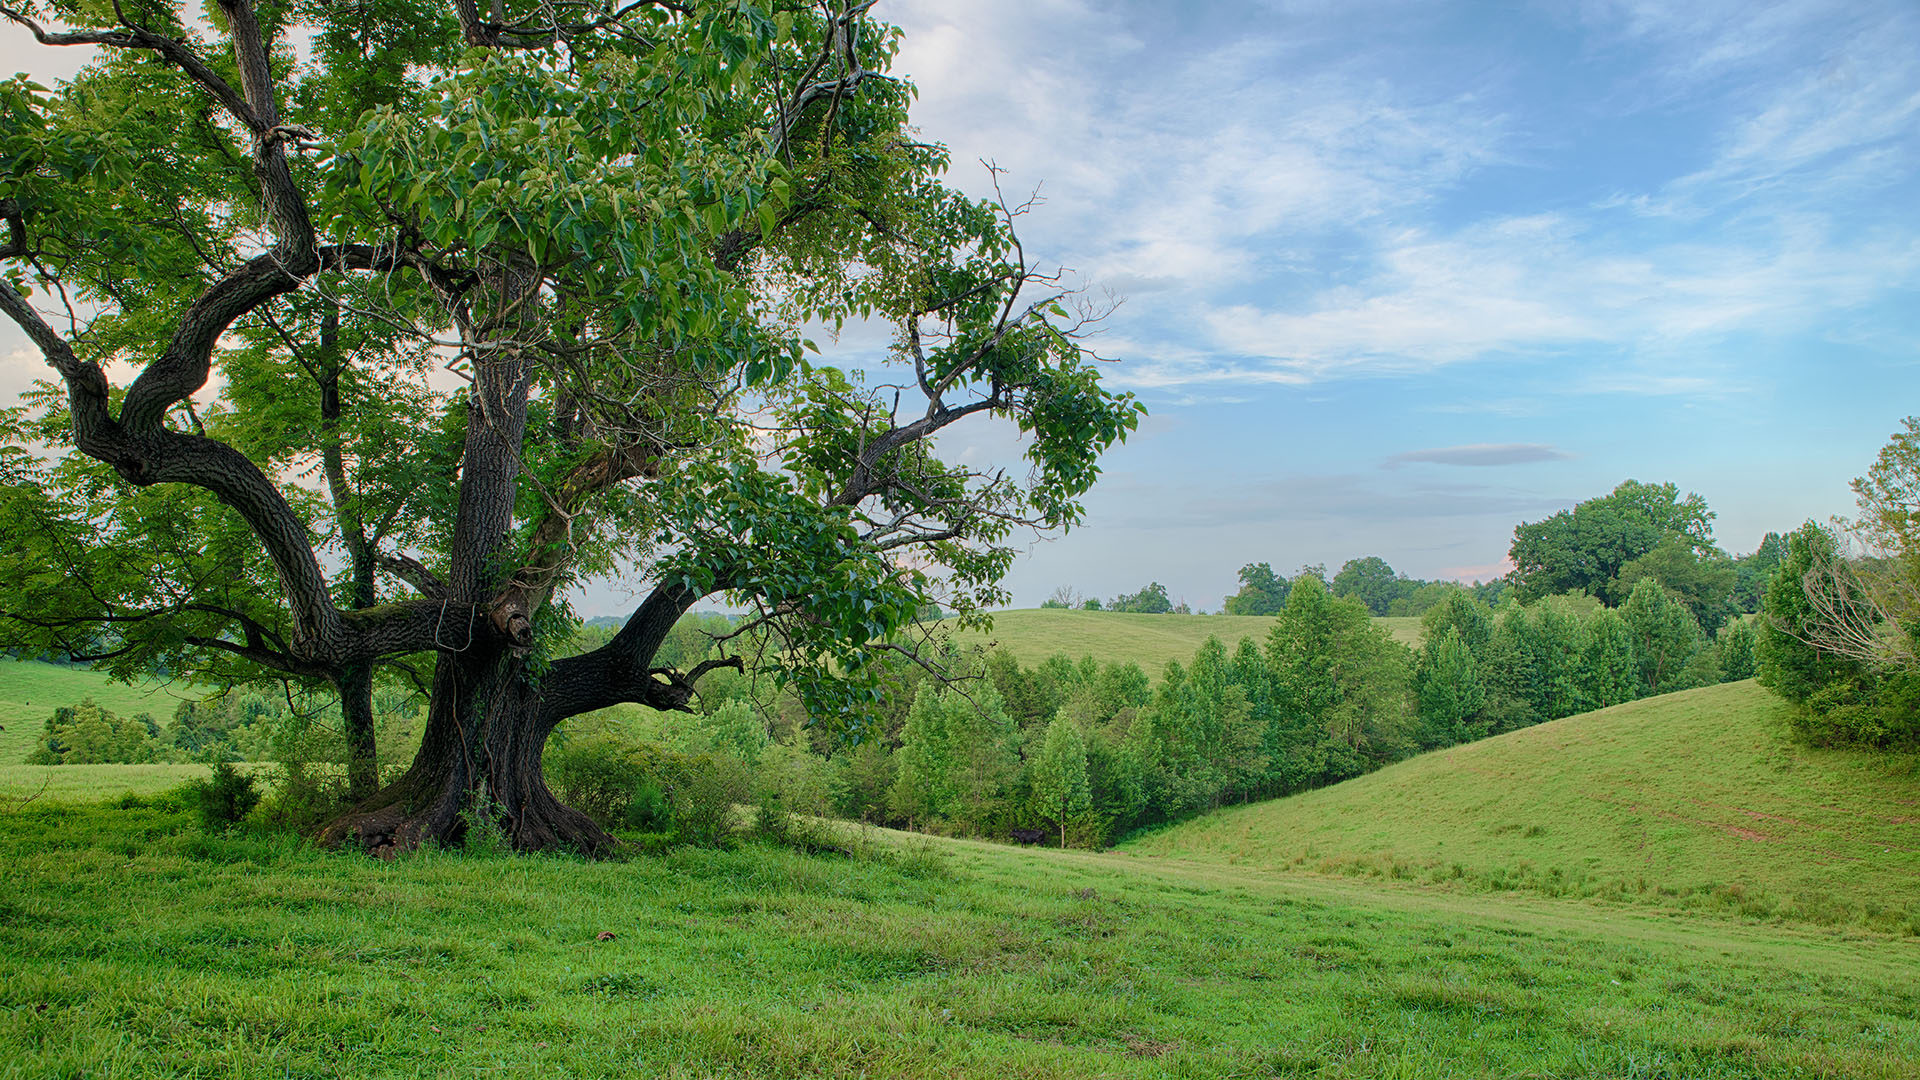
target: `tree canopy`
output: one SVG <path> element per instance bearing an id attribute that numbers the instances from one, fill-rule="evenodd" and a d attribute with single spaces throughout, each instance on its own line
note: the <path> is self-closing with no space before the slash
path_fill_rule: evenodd
<path id="1" fill-rule="evenodd" d="M 1866 473 L 1852 482 L 1860 515 L 1824 528 L 1810 521 L 1787 538 L 1786 551 L 1766 588 L 1763 620 L 1753 645 L 1760 681 L 1797 706 L 1795 722 L 1802 735 L 1815 742 L 1907 749 L 1920 745 L 1920 526 L 1920 417 L 1907 417 Z"/>
<path id="2" fill-rule="evenodd" d="M 1118 596 L 1107 605 L 1106 610 L 1117 612 L 1155 614 L 1166 614 L 1175 610 L 1164 585 L 1156 581 L 1150 583 L 1137 592 Z"/>
<path id="3" fill-rule="evenodd" d="M 1386 616 L 1395 600 L 1399 597 L 1403 580 L 1384 559 L 1376 555 L 1349 560 L 1333 578 L 1331 584 L 1333 595 L 1341 597 L 1353 597 L 1361 601 L 1374 616 Z"/>
<path id="4" fill-rule="evenodd" d="M 887 73 L 900 37 L 859 3 L 575 3 L 374 0 L 354 5 L 219 0 L 208 23 L 166 2 L 53 6 L 29 0 L 3 13 L 47 46 L 98 45 L 99 59 L 52 90 L 20 77 L 0 85 L 0 307 L 42 354 L 59 380 L 1 419 L 0 512 L 6 643 L 230 683 L 278 680 L 339 695 L 360 805 L 325 834 L 379 851 L 458 837 L 475 814 L 494 816 L 519 847 L 601 850 L 607 835 L 548 793 L 538 766 L 547 735 L 570 716 L 620 702 L 683 709 L 705 672 L 751 664 L 800 694 L 812 719 L 855 731 L 921 611 L 934 602 L 968 619 L 999 602 L 1017 531 L 1073 524 L 1105 449 L 1134 428 L 1138 404 L 1106 388 L 1074 333 L 1100 314 L 1027 255 L 1014 228 L 1028 204 L 967 198 L 942 183 L 948 155 L 910 128 L 911 86 Z M 367 698 L 376 679 L 407 678 L 430 695 L 426 735 L 410 770 L 378 792 Z M 599 648 L 563 658 L 552 647 L 571 627 L 562 590 L 592 575 L 617 575 L 640 598 L 630 619 Z M 994 416 L 1026 434 L 1026 468 L 979 470 L 940 458 L 937 435 L 959 421 Z M 737 631 L 685 669 L 655 662 L 668 629 L 700 599 L 721 594 L 750 612 Z M 835 367 L 804 334 L 860 320 L 890 323 L 897 337 L 882 367 Z"/>
<path id="5" fill-rule="evenodd" d="M 1681 495 L 1674 483 L 1650 484 L 1628 479 L 1607 495 L 1589 499 L 1538 522 L 1517 525 L 1509 554 L 1515 569 L 1509 575 L 1522 602 L 1578 589 L 1614 605 L 1623 604 L 1639 579 L 1622 576 L 1628 563 L 1652 553 L 1670 538 L 1701 556 L 1715 554 L 1711 525 L 1713 515 L 1699 494 Z"/>
<path id="6" fill-rule="evenodd" d="M 1285 606 L 1291 585 L 1288 580 L 1277 575 L 1268 562 L 1244 565 L 1237 573 L 1242 587 L 1236 594 L 1225 598 L 1222 610 L 1226 615 L 1277 615 Z"/>

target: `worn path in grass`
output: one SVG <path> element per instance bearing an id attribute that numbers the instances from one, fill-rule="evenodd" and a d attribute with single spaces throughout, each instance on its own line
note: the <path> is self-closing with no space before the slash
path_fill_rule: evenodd
<path id="1" fill-rule="evenodd" d="M 1518 888 L 1556 894 L 1613 896 L 1817 922 L 1860 922 L 1920 935 L 1920 764 L 1914 758 L 1809 748 L 1793 742 L 1787 730 L 1787 706 L 1753 683 L 1743 682 L 1651 698 L 1428 754 L 1317 792 L 1225 810 L 1134 842 L 1133 852 L 1270 868 L 1455 880 L 1464 888 Z"/>
<path id="2" fill-rule="evenodd" d="M 1633 903 L 1545 897 L 1525 892 L 1481 893 L 1422 882 L 1267 870 L 1257 867 L 1120 852 L 1050 851 L 1030 855 L 1032 872 L 1049 874 L 1065 886 L 1117 876 L 1171 890 L 1284 897 L 1519 928 L 1580 940 L 1741 956 L 1755 962 L 1827 969 L 1837 974 L 1871 972 L 1891 978 L 1911 978 L 1920 972 L 1920 938 L 1851 927 L 1769 922 Z M 973 841 L 949 841 L 955 848 L 983 847 L 984 853 L 956 852 L 966 864 L 989 876 L 1004 859 L 1002 846 Z"/>
<path id="3" fill-rule="evenodd" d="M 733 1076 L 1914 1077 L 1920 1056 L 1920 958 L 1911 942 L 1854 932 L 1817 933 L 1570 901 L 1432 893 L 1414 887 L 1110 853 L 1055 852 L 877 834 L 857 859 L 756 847 L 608 864 L 432 853 L 387 864 L 269 839 L 202 837 L 177 810 L 36 807 L 0 818 L 0 855 L 9 879 L 0 912 L 0 1075 L 435 1076 Z"/>

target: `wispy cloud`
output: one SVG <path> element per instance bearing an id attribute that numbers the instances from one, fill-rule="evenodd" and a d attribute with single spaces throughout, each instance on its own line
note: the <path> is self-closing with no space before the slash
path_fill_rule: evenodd
<path id="1" fill-rule="evenodd" d="M 1759 234 L 1642 243 L 1590 223 L 1554 216 L 1502 219 L 1442 236 L 1410 232 L 1385 243 L 1370 277 L 1324 291 L 1296 310 L 1271 310 L 1252 303 L 1210 308 L 1200 317 L 1218 351 L 1260 361 L 1275 380 L 1299 382 L 1368 373 L 1416 373 L 1463 361 L 1516 356 L 1547 357 L 1580 346 L 1612 348 L 1629 363 L 1674 352 L 1674 344 L 1742 332 L 1796 333 L 1829 322 L 1834 314 L 1920 284 L 1920 234 L 1907 229 L 1871 243 L 1854 242 L 1823 219 L 1776 220 Z M 1711 391 L 1718 381 L 1668 368 L 1659 384 Z"/>
<path id="2" fill-rule="evenodd" d="M 1658 358 L 1672 379 L 1710 393 L 1714 379 L 1694 370 L 1672 370 L 1671 357 L 1731 334 L 1798 333 L 1920 283 L 1920 224 L 1875 218 L 1889 184 L 1910 183 L 1920 148 L 1920 72 L 1910 59 L 1920 20 L 1909 5 L 1873 0 L 1843 6 L 1810 0 L 1774 4 L 1594 2 L 1579 9 L 1591 61 L 1620 88 L 1658 82 L 1665 97 L 1555 102 L 1559 114 L 1514 91 L 1510 56 L 1468 75 L 1394 33 L 1356 34 L 1357 22 L 1378 18 L 1397 26 L 1433 16 L 1413 7 L 1394 17 L 1322 4 L 1276 3 L 1228 36 L 1191 30 L 1205 18 L 1117 0 L 978 0 L 963 7 L 918 0 L 894 8 L 909 30 L 901 65 L 930 90 L 915 113 L 928 135 L 951 144 L 963 184 L 973 157 L 992 155 L 1023 185 L 1044 179 L 1051 200 L 1031 222 L 1041 249 L 1135 299 L 1114 320 L 1128 386 L 1164 391 L 1229 383 L 1299 385 L 1355 376 L 1419 375 L 1445 365 L 1519 358 L 1531 362 L 1600 350 L 1630 366 Z M 1675 109 L 1689 117 L 1686 141 L 1654 147 L 1630 185 L 1577 200 L 1491 202 L 1481 214 L 1443 213 L 1488 177 L 1552 173 L 1578 184 L 1584 159 L 1610 151 L 1542 132 L 1583 117 L 1582 108 L 1658 128 Z"/>
<path id="3" fill-rule="evenodd" d="M 1409 451 L 1393 455 L 1385 463 L 1386 467 L 1393 468 L 1408 464 L 1423 463 L 1455 466 L 1488 467 L 1527 464 L 1570 459 L 1573 455 L 1547 444 L 1531 443 L 1510 443 L 1506 444 L 1474 444 Z"/>

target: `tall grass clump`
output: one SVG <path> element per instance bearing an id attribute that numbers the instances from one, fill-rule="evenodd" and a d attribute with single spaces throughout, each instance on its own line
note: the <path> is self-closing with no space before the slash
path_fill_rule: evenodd
<path id="1" fill-rule="evenodd" d="M 238 825 L 260 803 L 262 796 L 252 775 L 240 771 L 227 761 L 214 764 L 210 778 L 197 783 L 195 787 L 202 826 L 208 833 L 224 832 Z"/>

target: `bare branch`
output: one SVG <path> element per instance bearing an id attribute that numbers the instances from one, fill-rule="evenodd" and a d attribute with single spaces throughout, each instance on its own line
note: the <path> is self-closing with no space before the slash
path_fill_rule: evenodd
<path id="1" fill-rule="evenodd" d="M 1832 548 L 1814 544 L 1811 562 L 1800 583 L 1812 616 L 1798 626 L 1779 626 L 1782 631 L 1816 650 L 1879 668 L 1920 664 L 1911 635 L 1905 632 L 1903 620 L 1920 611 L 1920 598 L 1911 579 L 1881 560 L 1849 557 L 1852 552 L 1843 535 L 1835 535 Z"/>

